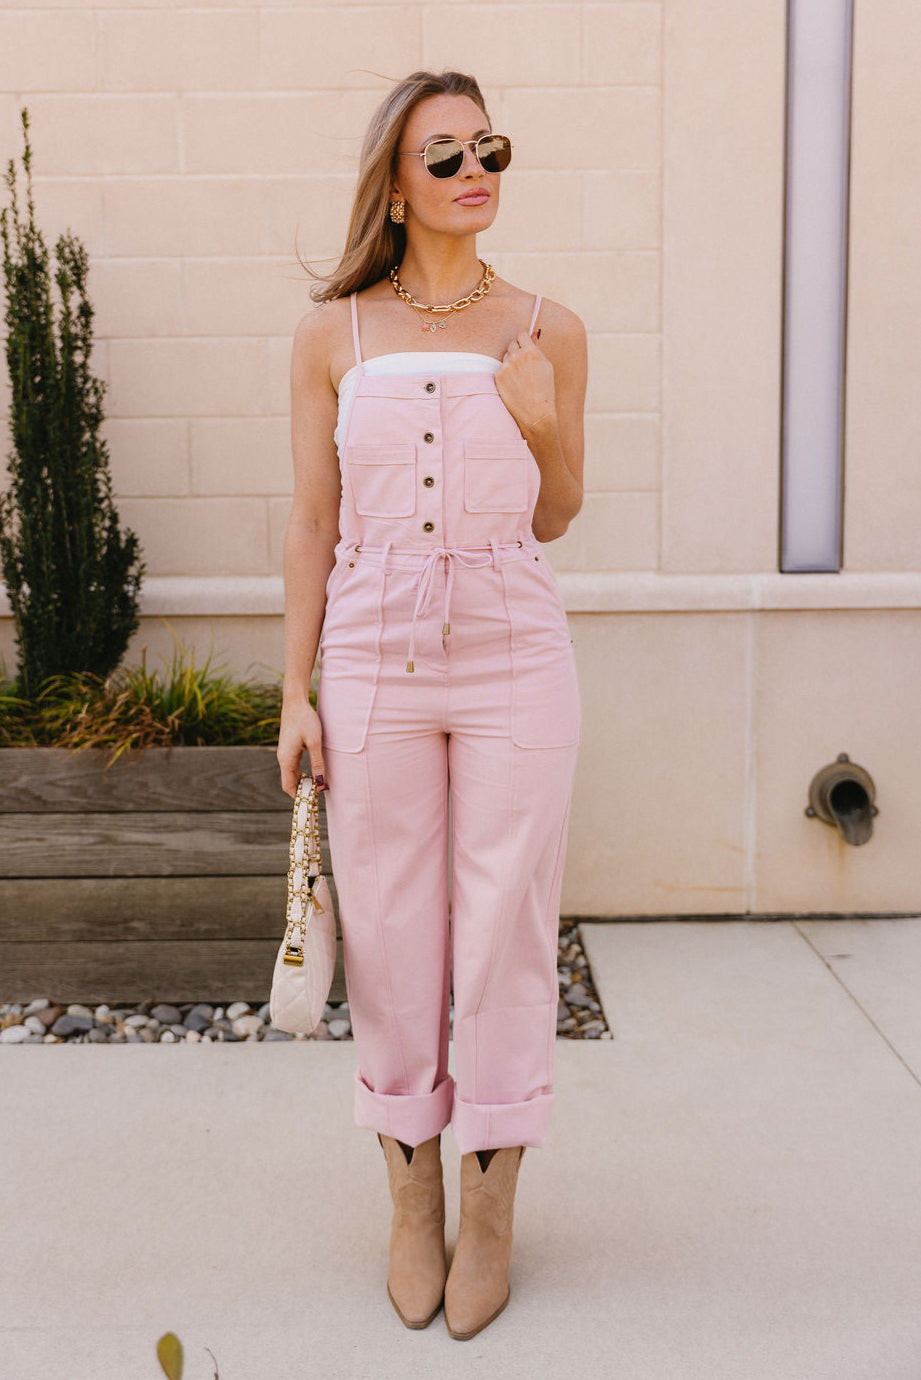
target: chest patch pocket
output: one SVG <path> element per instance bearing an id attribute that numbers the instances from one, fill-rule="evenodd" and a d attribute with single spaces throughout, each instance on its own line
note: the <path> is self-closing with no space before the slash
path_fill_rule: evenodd
<path id="1" fill-rule="evenodd" d="M 534 463 L 525 441 L 493 442 L 467 439 L 464 444 L 464 507 L 470 513 L 525 512 L 528 506 L 528 483 L 529 465 Z"/>
<path id="2" fill-rule="evenodd" d="M 416 465 L 415 446 L 411 444 L 364 444 L 356 443 L 347 445 L 345 452 L 345 464 L 357 513 L 363 516 L 389 518 L 412 516 L 415 512 Z"/>

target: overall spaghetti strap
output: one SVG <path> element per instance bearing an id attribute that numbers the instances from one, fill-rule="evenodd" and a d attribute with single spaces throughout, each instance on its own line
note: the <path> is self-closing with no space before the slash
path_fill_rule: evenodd
<path id="1" fill-rule="evenodd" d="M 353 340 L 357 366 L 360 374 L 363 374 L 363 362 L 361 354 L 359 336 L 357 308 L 357 293 L 353 292 L 350 296 L 351 313 Z"/>
<path id="2" fill-rule="evenodd" d="M 542 298 L 541 294 L 537 294 L 535 298 L 535 302 L 532 316 L 528 331 L 529 334 L 533 333 L 535 326 Z"/>

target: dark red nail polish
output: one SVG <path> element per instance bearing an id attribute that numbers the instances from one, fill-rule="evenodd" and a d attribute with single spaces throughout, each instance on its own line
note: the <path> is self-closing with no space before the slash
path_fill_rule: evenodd
<path id="1" fill-rule="evenodd" d="M 543 328 L 538 328 L 536 332 L 536 338 L 539 339 L 541 334 L 541 329 Z"/>
<path id="2" fill-rule="evenodd" d="M 325 779 L 322 774 L 317 774 L 315 778 L 315 782 L 318 789 L 323 790 L 327 789 Z"/>

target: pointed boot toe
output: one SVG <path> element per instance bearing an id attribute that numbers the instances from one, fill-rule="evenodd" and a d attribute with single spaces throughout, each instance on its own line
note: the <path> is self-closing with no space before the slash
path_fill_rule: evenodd
<path id="1" fill-rule="evenodd" d="M 450 1337 L 459 1340 L 466 1340 L 475 1336 L 498 1317 L 509 1303 L 510 1287 L 501 1301 L 496 1307 L 494 1290 L 477 1288 L 476 1283 L 471 1281 L 466 1285 L 445 1294 L 445 1318 Z"/>

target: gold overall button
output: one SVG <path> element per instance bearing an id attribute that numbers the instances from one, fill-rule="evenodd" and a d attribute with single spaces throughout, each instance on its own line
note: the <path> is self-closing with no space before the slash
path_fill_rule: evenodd
<path id="1" fill-rule="evenodd" d="M 423 438 L 426 443 L 432 443 L 434 440 L 434 434 L 430 432 L 426 432 Z"/>
<path id="2" fill-rule="evenodd" d="M 435 392 L 436 388 L 435 382 L 429 380 L 424 386 L 426 392 L 431 393 Z"/>
<path id="3" fill-rule="evenodd" d="M 424 485 L 427 487 L 432 487 L 435 482 L 434 477 L 430 476 L 426 476 L 423 481 Z"/>
<path id="4" fill-rule="evenodd" d="M 434 523 L 430 521 L 426 521 L 423 525 L 423 530 L 427 533 L 431 533 L 434 529 Z"/>

